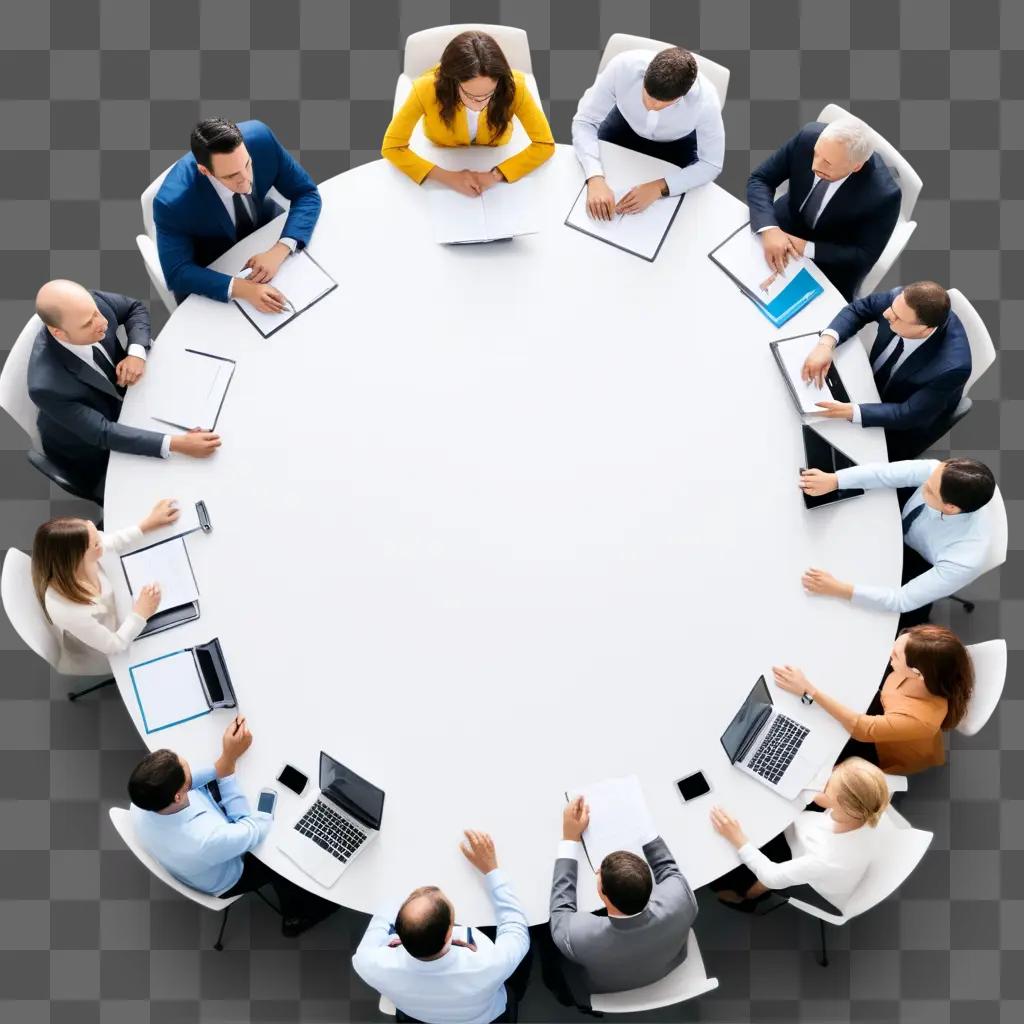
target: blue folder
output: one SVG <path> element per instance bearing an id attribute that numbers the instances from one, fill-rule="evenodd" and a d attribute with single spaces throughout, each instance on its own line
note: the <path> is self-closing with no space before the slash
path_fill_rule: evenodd
<path id="1" fill-rule="evenodd" d="M 743 289 L 745 295 L 750 298 L 766 318 L 776 327 L 780 327 L 804 308 L 815 298 L 823 293 L 823 287 L 809 272 L 806 268 L 802 268 L 794 278 L 775 299 L 768 303 L 763 302 L 747 290 Z"/>

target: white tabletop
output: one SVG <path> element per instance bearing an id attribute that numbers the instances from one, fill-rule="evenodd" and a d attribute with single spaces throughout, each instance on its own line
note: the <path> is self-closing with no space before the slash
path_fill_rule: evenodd
<path id="1" fill-rule="evenodd" d="M 822 328 L 843 303 L 833 288 L 777 332 L 706 257 L 709 250 L 747 219 L 744 205 L 713 184 L 689 193 L 653 265 L 562 226 L 583 178 L 570 148 L 562 147 L 536 175 L 545 228 L 537 235 L 485 246 L 436 246 L 422 190 L 382 161 L 359 167 L 322 184 L 323 212 L 309 249 L 341 286 L 268 341 L 260 337 L 235 307 L 192 296 L 174 314 L 152 349 L 147 374 L 158 376 L 165 351 L 189 345 L 239 361 L 218 425 L 224 445 L 211 460 L 110 458 L 105 517 L 112 528 L 137 521 L 160 496 L 206 500 L 215 529 L 188 542 L 202 597 L 200 621 L 135 643 L 113 666 L 130 715 L 140 724 L 126 666 L 218 635 L 255 742 L 237 769 L 251 798 L 289 761 L 315 779 L 303 799 L 281 790 L 274 830 L 289 828 L 312 795 L 321 748 L 387 791 L 382 833 L 330 890 L 322 890 L 276 849 L 273 834 L 257 853 L 282 875 L 345 906 L 369 911 L 421 884 L 440 884 L 453 898 L 462 921 L 493 922 L 485 888 L 456 848 L 464 827 L 489 830 L 531 922 L 545 921 L 564 790 L 619 774 L 638 773 L 657 824 L 693 886 L 702 885 L 738 862 L 730 846 L 710 829 L 708 810 L 718 801 L 736 813 L 757 844 L 782 831 L 800 809 L 729 766 L 718 737 L 759 674 L 781 661 L 799 665 L 838 698 L 863 709 L 879 684 L 896 618 L 803 593 L 800 573 L 811 565 L 872 583 L 899 583 L 901 538 L 895 495 L 885 491 L 808 513 L 795 483 L 802 456 L 800 421 L 770 354 L 769 339 Z M 151 748 L 169 745 L 195 763 L 213 761 L 231 712 L 222 711 L 143 738 Z M 830 764 L 846 739 L 837 723 L 772 686 L 776 702 L 813 725 L 814 749 Z M 858 462 L 886 458 L 882 432 L 833 421 L 822 428 Z M 854 398 L 877 399 L 863 347 L 854 341 L 838 351 L 837 362 Z M 699 768 L 711 783 L 713 794 L 683 805 L 673 781 Z M 125 400 L 123 421 L 149 426 L 145 380 Z M 277 236 L 276 222 L 243 243 L 245 254 L 262 250 Z M 494 154 L 474 150 L 452 155 L 490 166 Z M 583 881 L 580 907 L 597 906 L 592 881 Z"/>

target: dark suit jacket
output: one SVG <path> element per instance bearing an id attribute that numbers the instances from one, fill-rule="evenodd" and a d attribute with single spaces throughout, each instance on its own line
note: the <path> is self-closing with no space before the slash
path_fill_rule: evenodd
<path id="1" fill-rule="evenodd" d="M 236 230 L 224 205 L 210 181 L 200 173 L 194 157 L 189 153 L 179 159 L 168 173 L 155 198 L 154 213 L 160 262 L 168 285 L 180 302 L 188 294 L 197 293 L 219 301 L 227 301 L 230 276 L 206 268 L 237 242 Z M 295 239 L 299 250 L 308 244 L 320 214 L 321 199 L 315 183 L 262 122 L 254 120 L 237 125 L 251 158 L 254 178 L 252 196 L 259 210 L 258 228 L 282 212 L 281 208 L 266 196 L 272 186 L 291 203 L 281 236 Z"/>
<path id="2" fill-rule="evenodd" d="M 956 314 L 951 311 L 946 320 L 890 377 L 881 402 L 860 404 L 861 419 L 863 426 L 880 426 L 890 430 L 924 431 L 939 437 L 962 397 L 964 386 L 971 373 L 972 361 L 965 329 Z M 870 353 L 872 365 L 895 336 L 883 313 L 903 289 L 898 287 L 888 291 L 875 293 L 856 300 L 842 309 L 829 325 L 842 343 L 872 321 L 878 324 L 876 338 Z"/>
<path id="3" fill-rule="evenodd" d="M 751 229 L 756 232 L 767 226 L 776 226 L 791 234 L 814 242 L 816 263 L 847 300 L 851 300 L 858 286 L 885 248 L 899 216 L 901 191 L 889 170 L 875 153 L 839 187 L 820 214 L 813 229 L 807 226 L 798 211 L 816 180 L 811 168 L 814 146 L 825 125 L 815 121 L 805 127 L 754 170 L 748 181 L 747 192 Z M 774 200 L 775 190 L 786 180 L 789 184 L 788 192 Z"/>
<path id="4" fill-rule="evenodd" d="M 110 450 L 159 457 L 164 434 L 121 425 L 117 421 L 121 410 L 122 396 L 102 373 L 62 346 L 44 325 L 36 338 L 28 362 L 28 393 L 39 410 L 37 421 L 45 453 L 87 488 L 96 485 L 104 478 Z M 127 346 L 123 346 L 116 334 L 118 326 L 124 325 L 128 344 L 139 344 L 149 350 L 151 341 L 149 312 L 141 301 L 114 293 L 92 291 L 97 307 L 108 322 L 107 332 L 101 343 L 115 367 L 127 354 Z"/>

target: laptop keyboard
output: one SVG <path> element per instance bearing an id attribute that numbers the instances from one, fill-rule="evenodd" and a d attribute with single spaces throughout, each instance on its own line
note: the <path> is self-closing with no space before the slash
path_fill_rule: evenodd
<path id="1" fill-rule="evenodd" d="M 747 763 L 750 769 L 773 784 L 777 783 L 792 762 L 809 730 L 793 720 L 783 715 L 777 715 L 768 733 L 755 753 Z"/>
<path id="2" fill-rule="evenodd" d="M 346 817 L 332 809 L 321 801 L 317 801 L 307 810 L 294 827 L 301 835 L 305 836 L 343 863 L 347 862 L 358 848 L 367 840 L 368 834 L 356 826 Z"/>

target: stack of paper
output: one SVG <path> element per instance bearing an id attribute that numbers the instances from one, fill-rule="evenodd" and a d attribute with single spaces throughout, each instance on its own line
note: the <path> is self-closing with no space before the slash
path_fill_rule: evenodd
<path id="1" fill-rule="evenodd" d="M 130 675 L 142 717 L 145 731 L 149 734 L 209 713 L 210 709 L 200 680 L 198 667 L 191 651 L 184 650 L 130 667 Z"/>
<path id="2" fill-rule="evenodd" d="M 605 780 L 566 794 L 571 801 L 581 794 L 590 808 L 590 822 L 582 838 L 589 859 L 593 868 L 597 869 L 606 855 L 619 850 L 627 850 L 642 856 L 642 847 L 658 835 L 638 778 L 634 775 Z"/>
<path id="3" fill-rule="evenodd" d="M 130 591 L 136 598 L 144 585 L 157 582 L 161 589 L 161 599 L 157 610 L 166 610 L 186 605 L 198 600 L 199 593 L 183 537 L 177 537 L 122 556 L 121 560 Z"/>
<path id="4" fill-rule="evenodd" d="M 492 241 L 537 232 L 539 228 L 533 182 L 527 178 L 515 183 L 498 183 L 474 198 L 447 188 L 430 189 L 429 197 L 435 240 L 442 244 L 462 244 Z"/>
<path id="5" fill-rule="evenodd" d="M 288 306 L 280 313 L 263 313 L 244 300 L 235 300 L 237 305 L 263 337 L 268 337 L 278 331 L 300 313 L 307 309 L 337 287 L 337 283 L 327 273 L 310 255 L 308 249 L 303 249 L 284 260 L 270 284 L 288 299 Z"/>
<path id="6" fill-rule="evenodd" d="M 196 428 L 209 431 L 214 429 L 224 398 L 235 368 L 234 361 L 190 349 L 184 349 L 161 355 L 150 386 L 155 392 L 151 405 L 155 410 L 152 418 L 158 422 L 185 430 Z"/>

